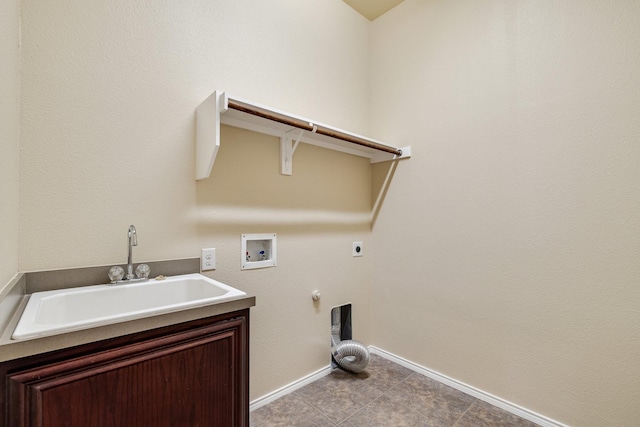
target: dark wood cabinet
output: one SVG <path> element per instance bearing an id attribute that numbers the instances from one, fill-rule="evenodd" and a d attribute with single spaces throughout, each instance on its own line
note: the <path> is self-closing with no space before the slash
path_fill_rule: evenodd
<path id="1" fill-rule="evenodd" d="M 46 354 L 5 362 L 0 367 L 4 385 L 2 392 L 3 416 L 6 426 L 78 427 L 105 426 L 141 427 L 156 426 L 218 426 L 223 427 L 248 426 L 248 321 L 249 309 L 81 346 Z"/>

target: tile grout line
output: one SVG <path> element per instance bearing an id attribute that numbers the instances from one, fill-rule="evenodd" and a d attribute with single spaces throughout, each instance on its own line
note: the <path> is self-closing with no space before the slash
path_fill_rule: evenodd
<path id="1" fill-rule="evenodd" d="M 460 422 L 473 406 L 477 403 L 479 399 L 475 398 L 474 400 L 468 407 L 458 418 L 454 423 L 452 426 L 452 427 L 456 427 L 456 425 Z"/>
<path id="2" fill-rule="evenodd" d="M 520 418 L 542 427 L 570 427 L 564 424 L 511 402 L 499 397 L 497 397 L 485 391 L 472 386 L 433 370 L 422 366 L 382 349 L 371 345 L 369 349 L 371 353 L 410 369 L 417 373 L 441 383 L 454 388 L 466 394 L 490 405 L 506 411 Z"/>
<path id="3" fill-rule="evenodd" d="M 412 369 L 408 374 L 385 364 L 377 364 L 369 371 L 367 376 L 350 378 L 339 375 L 333 378 L 325 375 L 315 381 L 322 380 L 322 383 L 305 393 L 299 393 L 302 389 L 294 391 L 300 401 L 313 412 L 309 414 L 309 420 L 335 427 L 357 424 L 369 419 L 369 411 L 377 412 L 375 407 L 384 404 L 388 400 L 396 401 L 396 410 L 413 412 L 429 419 L 430 415 L 410 405 L 411 397 L 399 389 L 404 384 L 411 384 L 411 380 L 426 378 L 451 388 L 451 386 L 436 380 Z M 321 395 L 332 394 L 333 387 L 344 390 L 352 395 L 354 404 L 361 402 L 363 404 L 349 406 L 345 409 L 339 405 L 335 406 L 332 401 L 327 401 L 325 405 L 320 405 Z M 451 427 L 461 427 L 468 415 L 472 414 L 471 409 L 484 400 L 462 392 L 473 399 L 459 416 L 455 419 L 445 424 Z M 344 418 L 336 417 L 331 418 L 328 414 L 344 415 Z M 373 382 L 366 382 L 370 377 Z M 495 409 L 502 409 L 494 405 Z M 311 386 L 311 382 L 305 386 Z M 359 417 L 364 417 L 363 421 Z M 398 365 L 395 361 L 391 362 Z"/>
<path id="4" fill-rule="evenodd" d="M 393 386 L 388 389 L 384 391 L 379 390 L 381 394 L 365 404 L 360 408 L 356 410 L 346 418 L 336 425 L 338 427 L 354 417 L 359 413 L 366 409 L 370 405 L 377 401 L 386 396 L 388 397 L 388 392 L 389 392 L 395 389 L 409 378 L 415 375 L 420 375 L 414 372 L 410 372 L 407 376 L 396 382 Z M 405 408 L 410 408 L 404 403 L 404 399 L 400 404 Z M 378 371 L 378 369 L 374 369 L 371 373 Z"/>
<path id="5" fill-rule="evenodd" d="M 340 422 L 335 422 L 330 418 L 326 415 L 322 408 L 317 406 L 317 405 L 303 396 L 299 396 L 302 400 L 312 408 L 319 413 L 334 426 L 338 426 L 345 421 L 350 418 L 353 414 L 347 415 L 344 419 L 339 421 Z M 315 392 L 311 397 L 316 396 L 322 392 Z M 354 413 L 358 412 L 361 408 L 354 412 Z M 332 372 L 336 369 L 340 369 L 336 368 L 332 370 Z"/>
<path id="6" fill-rule="evenodd" d="M 351 413 L 350 413 L 342 420 L 338 422 L 334 422 L 325 415 L 323 410 L 317 407 L 314 403 L 307 400 L 307 398 L 300 396 L 304 402 L 308 404 L 319 412 L 335 426 L 339 426 L 351 419 L 364 410 L 376 401 L 387 395 L 388 391 L 392 390 L 415 373 L 411 372 L 404 378 L 396 382 L 392 387 L 387 390 L 383 391 L 378 389 L 374 387 L 374 389 L 380 393 L 379 395 L 368 401 L 364 403 L 360 407 L 356 409 Z M 376 373 L 382 371 L 388 371 L 387 368 L 378 367 L 371 370 L 369 375 L 372 376 Z M 365 386 L 364 384 L 356 384 L 356 387 L 361 388 Z M 314 396 L 317 394 L 319 393 L 315 393 Z"/>
<path id="7" fill-rule="evenodd" d="M 319 414 L 333 426 L 338 426 L 338 424 L 336 423 L 327 416 L 321 408 L 319 408 L 311 402 L 305 397 L 300 395 L 296 396 L 299 398 L 312 409 Z"/>
<path id="8" fill-rule="evenodd" d="M 403 379 L 395 385 L 388 390 L 390 391 L 397 387 L 401 384 L 413 377 L 422 378 L 429 378 L 417 372 L 413 371 Z M 451 425 L 451 427 L 455 427 L 458 423 L 467 413 L 471 408 L 480 399 L 474 398 L 474 399 L 465 410 Z M 428 414 L 423 413 L 421 410 L 417 410 L 421 415 L 428 418 Z M 408 407 L 404 403 L 403 399 L 403 406 Z"/>
<path id="9" fill-rule="evenodd" d="M 352 418 L 365 409 L 371 404 L 377 400 L 379 400 L 383 395 L 384 397 L 384 393 L 381 394 L 381 395 L 373 399 L 366 404 L 356 410 L 351 414 L 339 423 L 335 425 L 339 426 L 346 422 L 347 421 Z"/>

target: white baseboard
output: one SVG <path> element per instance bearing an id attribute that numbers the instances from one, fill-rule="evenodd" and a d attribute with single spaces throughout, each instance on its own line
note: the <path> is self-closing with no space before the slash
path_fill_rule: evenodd
<path id="1" fill-rule="evenodd" d="M 370 353 L 375 354 L 398 364 L 420 374 L 456 389 L 520 417 L 544 427 L 568 427 L 566 425 L 541 415 L 515 404 L 495 396 L 430 369 L 421 366 L 374 346 L 369 346 Z"/>
<path id="2" fill-rule="evenodd" d="M 510 402 L 495 396 L 442 374 L 409 361 L 377 347 L 373 346 L 368 346 L 370 353 L 377 355 L 398 364 L 427 377 L 449 386 L 488 403 L 520 417 L 544 427 L 568 427 L 568 426 Z M 331 366 L 329 365 L 285 386 L 250 402 L 250 411 L 253 411 L 276 400 L 329 374 L 332 370 Z"/>
<path id="3" fill-rule="evenodd" d="M 329 374 L 332 370 L 330 365 L 327 366 L 302 378 L 280 388 L 268 394 L 258 398 L 251 402 L 249 408 L 250 412 L 255 410 L 276 400 L 279 398 L 284 396 Z"/>

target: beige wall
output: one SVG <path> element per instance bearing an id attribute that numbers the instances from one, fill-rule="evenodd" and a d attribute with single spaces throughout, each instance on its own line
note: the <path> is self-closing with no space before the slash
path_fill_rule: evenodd
<path id="1" fill-rule="evenodd" d="M 261 0 L 217 2 L 203 0 L 184 2 L 78 1 L 70 0 L 53 2 L 25 2 L 22 6 L 22 146 L 20 176 L 20 270 L 35 270 L 126 262 L 126 231 L 129 224 L 137 225 L 139 244 L 134 250 L 134 260 L 155 260 L 199 256 L 201 247 L 217 247 L 218 269 L 210 275 L 257 296 L 257 305 L 252 311 L 251 364 L 251 396 L 252 400 L 329 364 L 330 306 L 351 301 L 356 305 L 357 329 L 362 340 L 368 342 L 370 260 L 351 258 L 351 241 L 369 241 L 371 230 L 366 218 L 370 208 L 371 172 L 366 160 L 302 145 L 294 155 L 294 177 L 279 175 L 279 140 L 229 128 L 223 130 L 222 147 L 210 178 L 197 183 L 194 178 L 194 110 L 215 89 L 226 90 L 234 95 L 360 133 L 368 133 L 368 61 L 369 23 L 341 1 L 321 2 L 309 0 L 286 2 Z M 273 232 L 278 234 L 278 267 L 269 269 L 240 272 L 240 233 Z M 310 295 L 317 288 L 323 293 L 320 305 L 313 305 Z"/>
<path id="2" fill-rule="evenodd" d="M 366 246 L 370 241 L 370 196 L 371 168 L 367 160 L 303 144 L 299 146 L 294 155 L 294 177 L 284 177 L 277 172 L 279 160 L 279 139 L 223 126 L 221 139 L 226 142 L 221 148 L 210 179 L 199 182 L 197 186 L 198 230 L 203 247 L 209 242 L 216 244 L 219 270 L 212 277 L 234 285 L 257 296 L 257 306 L 251 310 L 251 398 L 263 395 L 329 364 L 327 329 L 330 325 L 330 311 L 332 307 L 348 302 L 354 306 L 354 332 L 362 342 L 369 342 L 370 291 L 371 273 L 370 257 L 355 258 L 351 256 L 352 242 L 362 238 Z M 241 248 L 240 233 L 277 233 L 277 268 L 239 272 Z M 312 303 L 311 294 L 315 289 L 321 292 L 320 303 Z"/>
<path id="3" fill-rule="evenodd" d="M 638 10 L 634 1 L 622 1 L 600 7 L 598 2 L 408 1 L 371 24 L 340 1 L 180 2 L 78 1 L 23 2 L 21 83 L 18 79 L 18 2 L 1 18 L 2 89 L 11 94 L 0 103 L 2 182 L 0 281 L 18 271 L 124 262 L 126 255 L 126 228 L 133 222 L 141 235 L 134 259 L 151 260 L 199 256 L 200 247 L 217 247 L 218 269 L 210 275 L 256 295 L 258 304 L 252 311 L 251 400 L 325 366 L 330 307 L 350 300 L 355 306 L 355 337 L 569 425 L 634 425 L 638 417 L 640 354 L 638 325 L 640 321 L 639 149 Z M 301 144 L 295 154 L 293 178 L 278 175 L 278 141 L 234 128 L 223 128 L 223 144 L 210 179 L 194 182 L 194 108 L 215 89 L 413 148 L 415 157 L 398 165 L 371 234 L 367 220 L 373 189 L 367 161 Z M 278 268 L 240 272 L 240 232 L 278 232 Z M 18 152 L 17 98 L 21 97 L 20 248 L 18 257 L 16 172 Z M 351 241 L 364 240 L 367 257 L 351 258 Z M 310 291 L 322 291 L 321 305 L 312 305 Z"/>
<path id="4" fill-rule="evenodd" d="M 575 426 L 638 425 L 640 418 L 640 213 L 640 58 L 640 4 L 636 1 L 442 1 L 408 0 L 372 24 L 372 134 L 379 138 L 413 144 L 413 158 L 398 167 L 373 231 L 372 343 L 405 358 L 557 420 Z"/>
<path id="5" fill-rule="evenodd" d="M 19 97 L 20 93 L 19 72 L 19 21 L 20 13 L 19 0 L 11 0 L 3 2 L 0 17 L 0 286 L 8 282 L 18 271 L 18 170 L 19 148 Z"/>

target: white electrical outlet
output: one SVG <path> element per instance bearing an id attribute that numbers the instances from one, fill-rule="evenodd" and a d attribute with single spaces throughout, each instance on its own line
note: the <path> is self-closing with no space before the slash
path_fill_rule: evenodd
<path id="1" fill-rule="evenodd" d="M 210 248 L 206 249 L 201 249 L 201 271 L 214 270 L 216 267 L 216 252 L 215 248 Z"/>
<path id="2" fill-rule="evenodd" d="M 363 243 L 361 242 L 353 242 L 353 244 L 352 253 L 353 257 L 359 257 L 363 256 Z"/>

